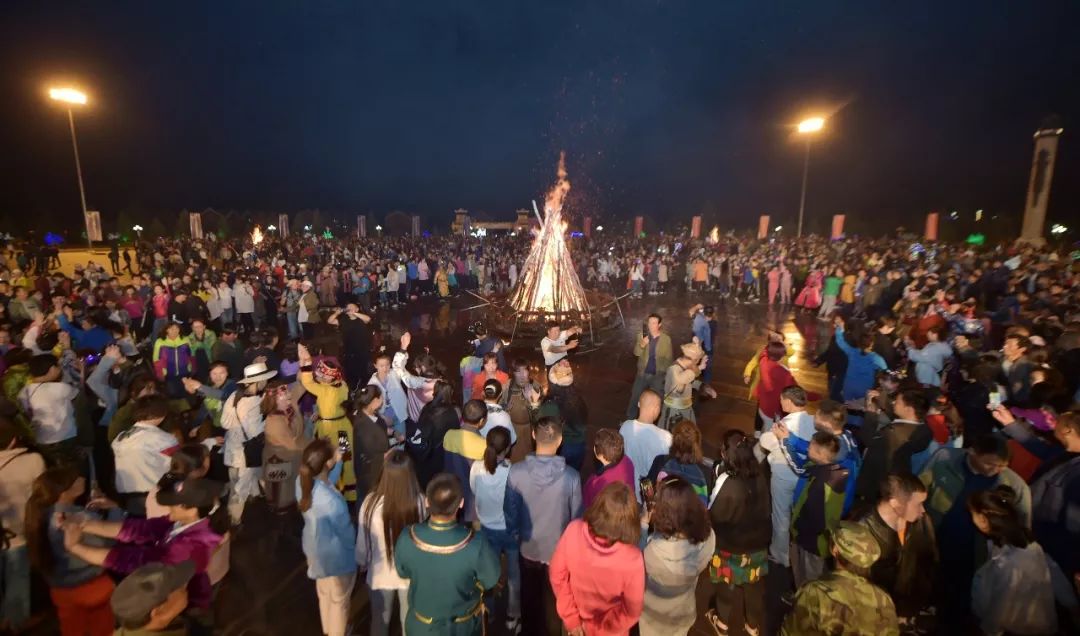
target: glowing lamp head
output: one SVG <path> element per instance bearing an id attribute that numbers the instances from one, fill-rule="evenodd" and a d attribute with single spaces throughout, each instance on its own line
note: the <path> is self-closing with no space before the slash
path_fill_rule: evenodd
<path id="1" fill-rule="evenodd" d="M 65 88 L 50 88 L 49 95 L 51 99 L 71 104 L 82 105 L 87 104 L 88 99 L 86 94 L 76 89 L 64 87 Z"/>
<path id="2" fill-rule="evenodd" d="M 803 120 L 799 123 L 797 129 L 800 134 L 815 133 L 823 129 L 825 121 L 823 117 L 814 117 Z"/>

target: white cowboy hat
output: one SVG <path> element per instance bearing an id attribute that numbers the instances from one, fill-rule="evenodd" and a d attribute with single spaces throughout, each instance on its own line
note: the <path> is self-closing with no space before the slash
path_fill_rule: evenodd
<path id="1" fill-rule="evenodd" d="M 269 380 L 277 375 L 277 370 L 268 370 L 265 363 L 259 362 L 245 366 L 243 373 L 244 377 L 236 383 L 241 384 L 249 384 Z"/>

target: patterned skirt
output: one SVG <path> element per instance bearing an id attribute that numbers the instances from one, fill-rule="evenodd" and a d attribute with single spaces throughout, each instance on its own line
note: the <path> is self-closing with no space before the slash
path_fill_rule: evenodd
<path id="1" fill-rule="evenodd" d="M 733 553 L 717 549 L 709 564 L 709 574 L 712 582 L 738 586 L 754 583 L 762 579 L 768 573 L 768 550 L 763 550 L 750 553 Z"/>

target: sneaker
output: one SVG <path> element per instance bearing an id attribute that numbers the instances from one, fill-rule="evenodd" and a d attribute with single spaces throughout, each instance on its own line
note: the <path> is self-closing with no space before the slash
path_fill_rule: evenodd
<path id="1" fill-rule="evenodd" d="M 710 609 L 706 612 L 705 617 L 713 629 L 717 636 L 728 636 L 728 626 L 719 619 L 714 609 Z"/>
<path id="2" fill-rule="evenodd" d="M 508 618 L 505 623 L 506 629 L 506 633 L 510 635 L 510 636 L 514 636 L 521 631 L 521 621 L 520 616 L 516 618 Z"/>

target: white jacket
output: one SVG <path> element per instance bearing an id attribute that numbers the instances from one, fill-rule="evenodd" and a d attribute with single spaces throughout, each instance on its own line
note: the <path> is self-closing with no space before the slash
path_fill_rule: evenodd
<path id="1" fill-rule="evenodd" d="M 236 468 L 246 468 L 243 447 L 244 440 L 256 437 L 265 431 L 265 423 L 260 409 L 261 395 L 239 397 L 238 401 L 231 395 L 222 406 L 221 425 L 226 431 L 223 453 L 225 465 Z"/>
<path id="2" fill-rule="evenodd" d="M 236 283 L 233 287 L 233 296 L 237 313 L 254 313 L 254 300 L 252 287 L 246 283 Z"/>
<path id="3" fill-rule="evenodd" d="M 373 500 L 370 494 L 363 502 L 358 513 L 357 532 L 355 552 L 356 561 L 361 570 L 366 570 L 366 581 L 370 589 L 387 590 L 409 589 L 409 580 L 398 576 L 394 563 L 388 557 L 383 529 L 382 512 L 383 508 L 382 499 L 378 502 L 372 512 L 370 528 L 364 524 L 368 508 Z M 423 520 L 426 515 L 422 501 L 418 501 L 419 518 Z"/>
<path id="4" fill-rule="evenodd" d="M 133 427 L 125 431 L 115 438 L 111 444 L 115 459 L 116 479 L 116 488 L 119 493 L 146 493 L 155 488 L 159 480 L 170 469 L 171 457 L 169 451 L 178 445 L 176 438 L 155 425 L 136 423 Z"/>

